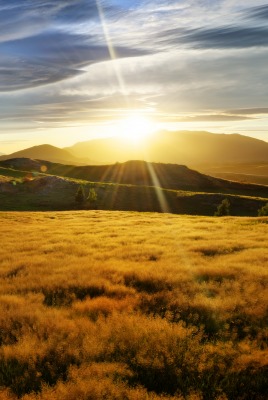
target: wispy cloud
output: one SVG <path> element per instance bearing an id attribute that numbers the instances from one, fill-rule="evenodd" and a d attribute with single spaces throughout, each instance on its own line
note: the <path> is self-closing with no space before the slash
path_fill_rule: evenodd
<path id="1" fill-rule="evenodd" d="M 249 17 L 254 19 L 267 20 L 268 18 L 268 5 L 266 4 L 264 5 L 250 8 L 245 14 Z"/>
<path id="2" fill-rule="evenodd" d="M 1 55 L 0 66 L 0 91 L 16 90 L 43 85 L 67 79 L 83 72 L 83 67 L 91 64 L 110 59 L 111 55 L 99 13 L 100 9 L 95 0 L 76 0 L 54 1 L 28 0 L 23 2 L 16 0 L 5 3 L 0 1 L 0 51 Z M 118 58 L 125 57 L 140 56 L 149 52 L 132 46 L 123 46 L 119 44 L 113 49 Z M 114 18 L 124 11 L 118 6 L 104 3 L 101 7 L 102 12 L 106 19 Z M 83 28 L 83 24 L 87 24 L 87 29 Z M 81 29 L 84 33 L 80 33 Z"/>
<path id="3" fill-rule="evenodd" d="M 252 120 L 253 118 L 246 116 L 235 115 L 221 114 L 206 114 L 202 115 L 184 116 L 175 116 L 177 117 L 167 116 L 160 119 L 164 119 L 169 121 L 170 122 L 201 122 L 208 121 L 206 122 L 233 121 L 237 121 Z"/>
<path id="4" fill-rule="evenodd" d="M 38 86 L 66 79 L 75 76 L 84 72 L 83 67 L 105 60 L 110 60 L 110 55 L 109 50 L 106 44 L 97 43 L 92 36 L 81 35 L 54 31 L 47 31 L 37 35 L 4 43 L 0 43 L 0 52 L 3 54 L 1 62 L 0 79 L 0 91 L 17 90 L 23 88 Z M 119 45 L 115 50 L 118 57 L 131 57 L 145 54 L 145 51 L 133 48 L 126 48 Z"/>
<path id="5" fill-rule="evenodd" d="M 262 108 L 249 108 L 243 109 L 227 110 L 226 112 L 227 114 L 248 115 L 256 115 L 267 114 L 268 116 L 268 107 L 264 107 Z"/>
<path id="6" fill-rule="evenodd" d="M 207 28 L 201 28 L 192 30 L 182 29 L 181 28 L 169 30 L 160 34 L 159 35 L 160 42 L 172 45 L 176 44 L 181 45 L 186 44 L 193 48 L 204 49 L 217 49 L 240 48 L 259 47 L 268 46 L 268 28 L 256 27 L 222 26 L 224 27 L 205 29 Z"/>

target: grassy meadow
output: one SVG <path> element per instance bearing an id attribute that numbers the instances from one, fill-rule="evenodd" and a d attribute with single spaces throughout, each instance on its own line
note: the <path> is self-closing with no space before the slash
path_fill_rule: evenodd
<path id="1" fill-rule="evenodd" d="M 58 212 L 1 212 L 0 287 L 0 400 L 98 400 L 107 399 L 145 400 L 172 399 L 205 400 L 266 399 L 268 379 L 267 325 L 268 277 L 267 218 L 211 217 L 148 213 L 91 210 Z"/>

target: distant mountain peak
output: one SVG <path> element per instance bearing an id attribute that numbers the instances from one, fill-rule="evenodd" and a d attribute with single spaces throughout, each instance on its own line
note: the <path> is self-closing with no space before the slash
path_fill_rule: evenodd
<path id="1" fill-rule="evenodd" d="M 0 156 L 0 160 L 17 159 L 22 159 L 24 158 L 36 160 L 44 160 L 56 163 L 71 164 L 78 165 L 82 165 L 86 163 L 84 163 L 65 149 L 59 148 L 50 144 L 41 144 L 27 148 L 23 150 L 15 152 L 9 155 Z"/>

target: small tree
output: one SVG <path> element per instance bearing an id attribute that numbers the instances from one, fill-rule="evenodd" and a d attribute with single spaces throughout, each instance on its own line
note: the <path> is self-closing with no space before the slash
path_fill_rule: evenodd
<path id="1" fill-rule="evenodd" d="M 226 216 L 230 214 L 230 202 L 227 198 L 223 200 L 222 201 L 219 205 L 218 204 L 217 210 L 214 215 L 215 216 Z"/>
<path id="2" fill-rule="evenodd" d="M 75 201 L 79 204 L 83 204 L 85 201 L 85 195 L 84 188 L 81 184 L 78 188 L 78 189 L 75 196 Z"/>
<path id="3" fill-rule="evenodd" d="M 87 201 L 88 201 L 90 205 L 95 204 L 97 201 L 97 194 L 94 188 L 90 188 L 89 191 L 88 198 L 87 196 Z"/>
<path id="4" fill-rule="evenodd" d="M 268 216 L 268 203 L 267 201 L 266 205 L 265 205 L 258 210 L 258 216 Z"/>

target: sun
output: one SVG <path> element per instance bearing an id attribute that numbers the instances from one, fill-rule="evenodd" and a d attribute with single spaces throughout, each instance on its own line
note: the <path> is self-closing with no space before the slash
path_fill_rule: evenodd
<path id="1" fill-rule="evenodd" d="M 142 114 L 134 113 L 136 114 L 131 114 L 122 119 L 118 124 L 117 128 L 117 134 L 121 139 L 134 145 L 139 145 L 153 133 L 156 129 L 156 124 L 151 117 Z"/>

